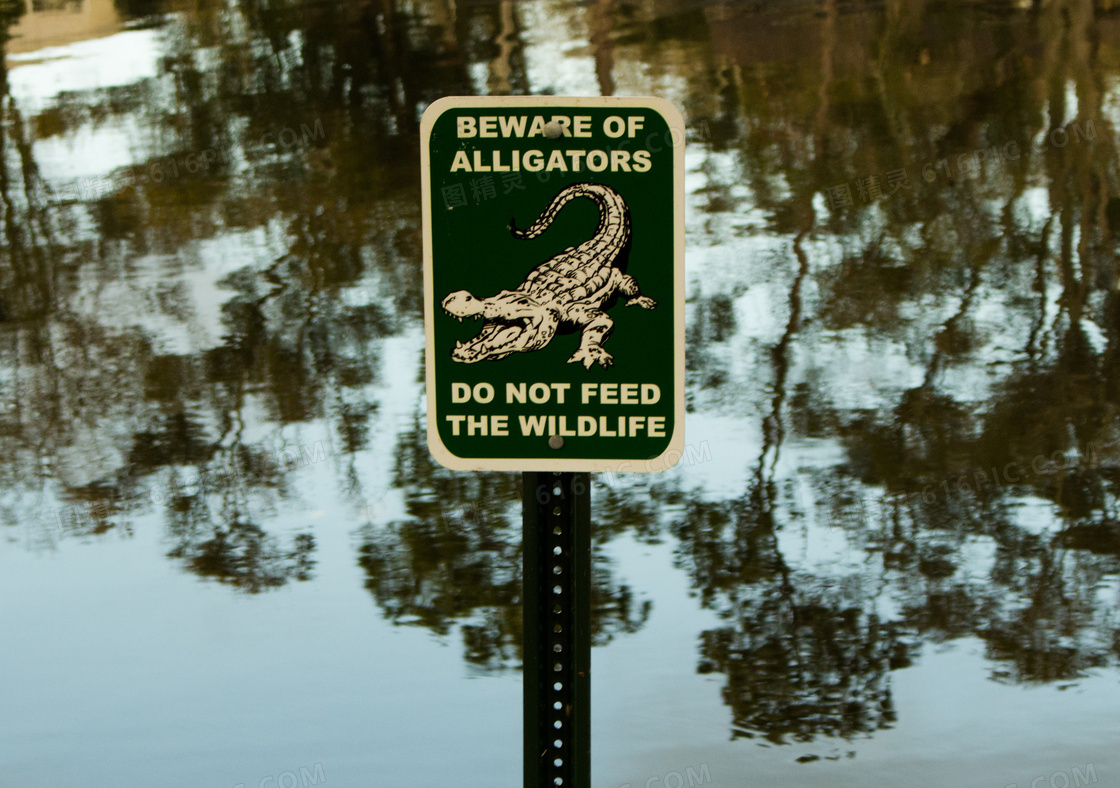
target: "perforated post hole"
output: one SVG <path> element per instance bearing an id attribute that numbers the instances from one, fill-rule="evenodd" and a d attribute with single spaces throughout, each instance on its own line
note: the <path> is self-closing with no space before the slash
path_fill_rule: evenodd
<path id="1" fill-rule="evenodd" d="M 566 786 L 586 788 L 590 785 L 590 691 L 590 533 L 589 475 L 573 473 L 525 473 L 526 512 L 525 553 L 525 732 L 526 786 Z"/>

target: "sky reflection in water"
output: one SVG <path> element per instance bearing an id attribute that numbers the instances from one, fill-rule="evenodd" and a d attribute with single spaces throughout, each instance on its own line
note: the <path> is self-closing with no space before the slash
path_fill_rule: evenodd
<path id="1" fill-rule="evenodd" d="M 513 474 L 454 474 L 432 466 L 423 433 L 418 117 L 432 99 L 453 93 L 661 94 L 688 118 L 688 455 L 664 476 L 600 476 L 593 494 L 598 558 L 595 580 L 594 771 L 596 785 L 639 784 L 706 765 L 714 784 L 1020 784 L 1088 768 L 1105 785 L 1116 778 L 1119 527 L 1117 515 L 1120 306 L 1115 245 L 1120 209 L 1114 118 L 1120 109 L 1120 14 L 1090 2 L 947 4 L 739 4 L 517 2 L 206 5 L 35 1 L 28 11 L 5 5 L 8 39 L 2 76 L 0 314 L 0 659 L 0 778 L 21 785 L 250 785 L 319 764 L 329 784 L 511 785 L 520 781 L 519 479 Z"/>

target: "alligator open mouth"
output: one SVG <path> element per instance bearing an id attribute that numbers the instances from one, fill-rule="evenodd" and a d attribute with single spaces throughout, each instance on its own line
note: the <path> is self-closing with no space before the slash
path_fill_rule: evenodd
<path id="1" fill-rule="evenodd" d="M 478 336 L 465 342 L 457 341 L 451 353 L 453 360 L 469 363 L 485 360 L 498 360 L 520 349 L 527 322 L 526 320 L 519 319 L 514 321 L 488 320 Z"/>
<path id="2" fill-rule="evenodd" d="M 526 343 L 536 332 L 530 332 L 531 317 L 527 316 L 512 317 L 500 314 L 492 299 L 482 300 L 476 298 L 468 292 L 460 290 L 448 295 L 441 303 L 442 310 L 449 316 L 461 322 L 465 319 L 484 320 L 484 326 L 477 336 L 465 342 L 457 341 L 451 355 L 457 361 L 469 363 L 485 360 L 497 360 L 523 349 Z M 524 301 L 524 296 L 519 296 L 518 301 Z"/>
<path id="3" fill-rule="evenodd" d="M 531 320 L 527 317 L 517 317 L 509 318 L 501 316 L 496 316 L 487 318 L 481 311 L 475 314 L 458 314 L 446 308 L 442 309 L 448 316 L 458 320 L 461 323 L 465 319 L 469 319 L 474 321 L 483 320 L 488 324 L 499 324 L 511 327 L 515 327 L 523 330 L 528 327 Z"/>
<path id="4" fill-rule="evenodd" d="M 449 316 L 456 319 L 461 323 L 466 318 L 468 318 L 476 321 L 484 317 L 481 313 L 473 315 L 458 315 L 445 308 L 442 310 Z"/>

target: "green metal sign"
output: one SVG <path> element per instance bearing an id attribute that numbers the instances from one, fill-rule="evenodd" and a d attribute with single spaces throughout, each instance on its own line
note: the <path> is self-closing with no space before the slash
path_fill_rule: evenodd
<path id="1" fill-rule="evenodd" d="M 673 105 L 656 98 L 452 97 L 436 101 L 424 114 L 421 126 L 428 443 L 436 461 L 455 470 L 644 471 L 667 469 L 680 457 L 684 443 L 684 322 L 683 119 Z"/>

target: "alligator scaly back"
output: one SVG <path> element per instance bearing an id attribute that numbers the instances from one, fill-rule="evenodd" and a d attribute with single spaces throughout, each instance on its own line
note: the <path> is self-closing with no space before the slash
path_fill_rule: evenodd
<path id="1" fill-rule="evenodd" d="M 525 230 L 517 229 L 512 219 L 509 228 L 515 238 L 530 240 L 536 238 L 545 232 L 565 205 L 579 197 L 590 199 L 600 208 L 598 224 L 593 237 L 575 247 L 570 247 L 530 272 L 520 289 L 527 290 L 542 286 L 552 290 L 570 288 L 577 285 L 585 285 L 583 291 L 585 295 L 606 285 L 610 270 L 615 267 L 624 268 L 623 253 L 628 250 L 631 238 L 629 209 L 620 194 L 608 186 L 590 183 L 575 183 L 561 190 L 544 210 L 536 221 Z"/>

